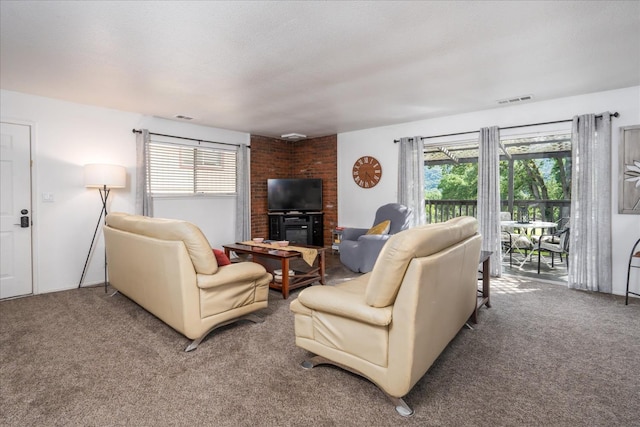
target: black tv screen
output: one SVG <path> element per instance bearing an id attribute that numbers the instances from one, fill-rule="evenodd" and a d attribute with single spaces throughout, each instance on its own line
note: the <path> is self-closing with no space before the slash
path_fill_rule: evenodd
<path id="1" fill-rule="evenodd" d="M 302 212 L 315 211 L 322 211 L 322 179 L 267 179 L 267 187 L 268 211 L 298 211 Z"/>

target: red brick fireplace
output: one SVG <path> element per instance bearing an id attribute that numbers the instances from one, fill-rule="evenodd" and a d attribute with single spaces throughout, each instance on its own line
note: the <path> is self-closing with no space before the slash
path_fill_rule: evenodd
<path id="1" fill-rule="evenodd" d="M 251 222 L 252 236 L 268 237 L 267 178 L 319 178 L 323 179 L 324 245 L 328 246 L 331 242 L 331 232 L 337 224 L 337 135 L 314 138 L 294 142 L 274 138 L 252 135 L 250 155 L 251 159 L 251 201 L 252 207 Z"/>

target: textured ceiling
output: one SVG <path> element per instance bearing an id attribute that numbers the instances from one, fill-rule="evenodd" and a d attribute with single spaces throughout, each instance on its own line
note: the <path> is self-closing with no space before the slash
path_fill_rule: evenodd
<path id="1" fill-rule="evenodd" d="M 192 123 L 271 136 L 294 132 L 317 136 L 498 107 L 497 100 L 532 94 L 535 101 L 640 85 L 640 1 L 506 1 L 316 2 L 96 1 L 0 1 L 0 86 L 5 89 L 167 118 L 182 115 L 193 117 Z"/>

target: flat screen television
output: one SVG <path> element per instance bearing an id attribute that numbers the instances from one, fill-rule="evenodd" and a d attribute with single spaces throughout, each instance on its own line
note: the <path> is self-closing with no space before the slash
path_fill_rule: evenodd
<path id="1" fill-rule="evenodd" d="M 305 212 L 322 211 L 322 179 L 315 179 L 307 178 L 305 179 L 267 179 L 267 188 L 268 210 L 275 212 L 285 212 L 294 211 Z"/>

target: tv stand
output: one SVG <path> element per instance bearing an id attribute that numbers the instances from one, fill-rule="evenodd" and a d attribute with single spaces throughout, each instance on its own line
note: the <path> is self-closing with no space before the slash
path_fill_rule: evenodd
<path id="1" fill-rule="evenodd" d="M 303 244 L 324 247 L 323 228 L 323 212 L 273 212 L 268 214 L 269 220 L 269 240 L 287 240 L 291 243 Z"/>

